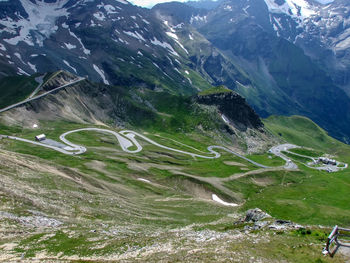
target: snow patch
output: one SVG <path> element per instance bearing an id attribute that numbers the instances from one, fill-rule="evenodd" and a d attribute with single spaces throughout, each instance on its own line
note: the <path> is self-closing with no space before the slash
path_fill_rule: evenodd
<path id="1" fill-rule="evenodd" d="M 7 51 L 6 47 L 2 44 L 0 42 L 0 50 L 5 51 Z"/>
<path id="2" fill-rule="evenodd" d="M 97 20 L 101 21 L 105 21 L 106 19 L 106 18 L 102 12 L 96 12 L 98 13 L 94 13 L 93 15 Z"/>
<path id="3" fill-rule="evenodd" d="M 146 179 L 141 178 L 137 178 L 137 180 L 148 183 L 150 183 L 152 182 Z"/>
<path id="4" fill-rule="evenodd" d="M 224 8 L 225 11 L 232 11 L 232 6 L 228 5 L 227 4 Z"/>
<path id="5" fill-rule="evenodd" d="M 284 4 L 283 5 L 279 5 L 273 0 L 264 0 L 270 12 L 273 13 L 292 15 L 292 17 L 297 18 L 304 19 L 316 14 L 315 10 L 314 10 L 312 5 L 311 5 L 305 0 L 285 0 Z"/>
<path id="6" fill-rule="evenodd" d="M 77 70 L 73 67 L 65 60 L 63 60 L 64 64 L 65 64 L 70 68 L 77 74 Z"/>
<path id="7" fill-rule="evenodd" d="M 181 43 L 180 43 L 178 38 L 176 34 L 171 32 L 166 32 L 167 35 L 174 39 L 175 42 L 188 54 L 189 54 L 188 52 Z"/>
<path id="8" fill-rule="evenodd" d="M 109 85 L 109 83 L 105 76 L 105 75 L 104 71 L 99 68 L 99 67 L 94 64 L 93 63 L 93 67 L 95 70 L 101 77 L 104 83 L 105 84 Z"/>
<path id="9" fill-rule="evenodd" d="M 30 68 L 35 72 L 37 72 L 37 70 L 36 66 L 32 64 L 29 62 L 27 63 Z"/>
<path id="10" fill-rule="evenodd" d="M 152 64 L 156 67 L 161 70 L 160 68 L 156 63 L 152 62 Z"/>
<path id="11" fill-rule="evenodd" d="M 219 198 L 216 194 L 212 194 L 212 200 L 221 204 L 225 206 L 230 206 L 234 207 L 239 206 L 237 205 L 239 204 L 231 203 L 226 202 Z"/>
<path id="12" fill-rule="evenodd" d="M 85 48 L 84 44 L 82 43 L 81 39 L 76 36 L 75 33 L 74 33 L 69 30 L 69 34 L 75 38 L 77 39 L 81 46 L 85 55 L 90 55 L 91 53 L 91 51 Z"/>
<path id="13" fill-rule="evenodd" d="M 223 114 L 222 113 L 221 117 L 225 123 L 229 124 L 230 123 L 226 116 Z"/>
<path id="14" fill-rule="evenodd" d="M 12 45 L 16 45 L 22 41 L 33 47 L 35 42 L 40 46 L 42 46 L 45 39 L 49 37 L 52 33 L 56 32 L 58 28 L 55 24 L 57 19 L 63 16 L 67 16 L 68 14 L 67 10 L 63 6 L 70 0 L 64 0 L 58 1 L 54 3 L 47 3 L 43 1 L 36 1 L 35 4 L 30 1 L 26 0 L 20 0 L 21 3 L 25 11 L 29 15 L 26 19 L 20 16 L 18 17 L 18 21 L 12 20 L 11 18 L 7 18 L 3 20 L 0 20 L 0 24 L 1 24 L 14 32 L 16 32 L 17 27 L 19 30 L 18 35 L 8 39 L 3 40 Z M 40 33 L 33 36 L 30 31 L 36 31 Z"/>
<path id="15" fill-rule="evenodd" d="M 129 4 L 127 1 L 123 0 L 116 0 L 116 1 L 121 3 L 124 4 Z"/>
<path id="16" fill-rule="evenodd" d="M 143 38 L 144 37 L 137 32 L 138 31 L 133 32 L 127 31 L 123 31 L 123 33 L 137 39 L 141 41 L 145 41 L 143 42 L 147 41 Z"/>
<path id="17" fill-rule="evenodd" d="M 167 35 L 176 40 L 178 40 L 178 38 L 176 34 L 172 32 L 166 32 Z"/>
<path id="18" fill-rule="evenodd" d="M 72 50 L 70 49 L 75 49 L 76 47 L 77 46 L 69 43 L 67 44 L 68 43 L 64 43 L 67 49 Z"/>
<path id="19" fill-rule="evenodd" d="M 193 14 L 190 20 L 190 23 L 193 24 L 195 22 L 205 22 L 207 21 L 207 17 L 205 16 L 198 16 L 200 15 L 193 16 Z"/>
<path id="20" fill-rule="evenodd" d="M 179 57 L 179 55 L 173 48 L 170 44 L 166 42 L 162 42 L 160 41 L 156 38 L 152 39 L 151 38 L 151 42 L 153 45 L 157 45 L 169 50 L 172 54 Z"/>
<path id="21" fill-rule="evenodd" d="M 15 52 L 14 55 L 24 64 L 26 64 L 22 59 L 21 55 L 19 53 Z"/>
<path id="22" fill-rule="evenodd" d="M 29 74 L 20 68 L 18 66 L 17 70 L 18 68 L 18 73 L 19 75 L 23 75 L 30 76 L 30 74 Z"/>
<path id="23" fill-rule="evenodd" d="M 111 5 L 105 5 L 103 6 L 105 10 L 107 13 L 108 14 L 114 14 L 118 13 L 115 8 L 116 7 L 114 7 Z"/>
<path id="24" fill-rule="evenodd" d="M 151 23 L 146 20 L 146 19 L 142 19 L 142 21 L 148 25 Z"/>

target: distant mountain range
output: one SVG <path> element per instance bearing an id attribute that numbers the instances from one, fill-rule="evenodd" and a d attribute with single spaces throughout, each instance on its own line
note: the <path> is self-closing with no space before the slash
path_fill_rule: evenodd
<path id="1" fill-rule="evenodd" d="M 212 10 L 205 10 L 191 7 L 178 3 L 168 3 L 155 6 L 153 11 L 160 19 L 165 20 L 174 25 L 183 23 L 188 26 L 189 30 L 195 30 L 225 57 L 225 61 L 230 63 L 250 81 L 243 83 L 236 78 L 232 79 L 215 78 L 220 71 L 228 67 L 216 65 L 215 73 L 210 74 L 216 83 L 224 84 L 230 88 L 234 89 L 247 98 L 261 116 L 267 116 L 271 114 L 300 114 L 308 116 L 321 125 L 334 136 L 349 143 L 350 127 L 349 80 L 348 75 L 350 63 L 348 57 L 350 43 L 348 24 L 350 5 L 344 1 L 334 1 L 326 5 L 313 0 L 232 0 L 230 1 L 221 1 L 219 6 Z"/>
<path id="2" fill-rule="evenodd" d="M 202 3 L 202 7 L 193 2 L 187 4 L 171 3 L 157 5 L 152 10 L 136 7 L 123 0 L 48 0 L 44 1 L 26 0 L 0 1 L 0 77 L 19 74 L 27 75 L 63 69 L 70 72 L 105 84 L 164 90 L 174 93 L 191 94 L 214 85 L 224 85 L 242 94 L 261 116 L 301 114 L 310 117 L 335 137 L 350 143 L 350 107 L 349 48 L 350 44 L 349 17 L 350 4 L 343 0 L 337 0 L 327 5 L 311 0 L 237 0 Z"/>

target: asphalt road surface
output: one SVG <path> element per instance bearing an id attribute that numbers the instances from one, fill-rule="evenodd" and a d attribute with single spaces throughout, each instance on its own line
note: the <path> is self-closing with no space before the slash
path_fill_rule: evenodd
<path id="1" fill-rule="evenodd" d="M 62 145 L 49 144 L 41 142 L 34 141 L 13 136 L 2 135 L 1 137 L 24 142 L 52 149 L 67 155 L 77 155 L 85 153 L 87 150 L 84 146 L 78 145 L 71 142 L 67 139 L 65 137 L 70 134 L 85 131 L 92 131 L 111 134 L 116 137 L 123 151 L 130 153 L 139 153 L 143 148 L 135 137 L 137 137 L 153 145 L 166 150 L 176 152 L 194 157 L 209 159 L 221 158 L 221 153 L 213 149 L 218 149 L 232 154 L 251 163 L 257 167 L 266 169 L 271 167 L 258 163 L 248 158 L 225 147 L 213 145 L 208 147 L 208 153 L 204 155 L 173 148 L 160 144 L 145 136 L 137 132 L 130 130 L 126 130 L 118 132 L 106 129 L 96 128 L 83 128 L 66 132 L 61 135 L 60 140 L 68 147 L 62 147 Z M 298 148 L 298 146 L 291 144 L 283 144 L 272 147 L 269 152 L 281 158 L 287 162 L 283 167 L 288 170 L 295 170 L 299 168 L 290 158 L 282 153 L 282 151 L 288 152 L 289 149 Z M 316 168 L 308 166 L 309 168 L 320 169 L 318 166 Z M 345 164 L 343 169 L 347 168 L 347 164 Z M 131 151 L 130 148 L 134 148 Z"/>
<path id="2" fill-rule="evenodd" d="M 118 141 L 123 151 L 130 153 L 136 153 L 142 151 L 142 147 L 136 139 L 138 137 L 160 148 L 171 151 L 180 153 L 194 157 L 209 159 L 213 159 L 220 158 L 221 154 L 213 149 L 219 149 L 228 152 L 241 158 L 261 168 L 270 168 L 270 167 L 260 164 L 241 155 L 231 150 L 221 146 L 208 146 L 208 155 L 197 154 L 169 147 L 162 145 L 143 135 L 134 131 L 128 130 L 117 132 L 111 130 L 96 128 L 83 128 L 70 131 L 64 133 L 60 136 L 60 140 L 69 147 L 64 148 L 56 146 L 53 144 L 47 144 L 39 142 L 26 139 L 18 138 L 20 137 L 2 135 L 1 137 L 24 142 L 29 143 L 51 149 L 55 150 L 64 154 L 71 155 L 77 155 L 85 153 L 88 150 L 83 146 L 78 145 L 71 142 L 67 139 L 65 137 L 70 134 L 83 131 L 92 131 L 104 133 L 108 133 L 114 135 Z M 137 149 L 130 150 L 131 147 L 135 147 Z"/>
<path id="3" fill-rule="evenodd" d="M 269 152 L 281 158 L 286 161 L 284 168 L 288 170 L 293 170 L 298 169 L 298 166 L 288 157 L 281 152 L 284 151 L 288 151 L 289 149 L 298 148 L 298 146 L 291 144 L 280 144 L 282 145 L 278 145 L 271 148 Z"/>

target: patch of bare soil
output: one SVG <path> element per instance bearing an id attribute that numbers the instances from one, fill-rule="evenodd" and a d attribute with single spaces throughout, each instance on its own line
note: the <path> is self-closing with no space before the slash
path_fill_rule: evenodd
<path id="1" fill-rule="evenodd" d="M 231 166 L 235 166 L 246 167 L 246 165 L 238 162 L 230 161 L 224 161 L 224 164 Z"/>
<path id="2" fill-rule="evenodd" d="M 250 179 L 254 182 L 253 183 L 259 186 L 268 186 L 274 184 L 275 180 L 272 178 L 265 177 L 263 178 L 252 178 Z"/>
<path id="3" fill-rule="evenodd" d="M 350 247 L 343 247 L 339 248 L 339 249 L 338 253 L 344 256 L 345 260 L 346 260 L 345 263 L 350 263 Z"/>
<path id="4" fill-rule="evenodd" d="M 258 174 L 270 171 L 275 171 L 282 170 L 285 168 L 276 167 L 278 168 L 272 168 L 266 169 L 264 168 L 251 171 L 244 173 L 234 174 L 229 177 L 223 178 L 222 177 L 222 181 L 227 181 L 234 180 L 250 175 Z"/>

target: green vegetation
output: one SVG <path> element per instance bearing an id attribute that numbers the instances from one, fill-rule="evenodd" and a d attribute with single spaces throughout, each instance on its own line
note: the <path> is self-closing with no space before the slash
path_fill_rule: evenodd
<path id="1" fill-rule="evenodd" d="M 224 86 L 216 86 L 218 87 L 213 87 L 205 90 L 199 93 L 199 95 L 203 95 L 201 96 L 208 95 L 222 93 L 229 93 L 233 91 L 229 89 Z"/>
<path id="2" fill-rule="evenodd" d="M 289 149 L 289 151 L 297 154 L 313 157 L 319 157 L 323 155 L 325 153 L 321 151 L 317 151 L 313 149 L 301 148 L 295 148 L 293 149 Z"/>
<path id="3" fill-rule="evenodd" d="M 25 99 L 34 91 L 38 84 L 35 80 L 35 76 L 28 77 L 26 76 L 13 76 L 9 77 L 1 78 L 0 85 L 1 94 L 0 99 L 0 109 L 5 107 L 21 101 Z"/>
<path id="4" fill-rule="evenodd" d="M 256 154 L 252 155 L 249 155 L 246 157 L 256 162 L 263 164 L 267 166 L 275 167 L 282 166 L 285 164 L 285 161 L 279 157 L 272 154 Z"/>
<path id="5" fill-rule="evenodd" d="M 242 208 L 243 211 L 250 208 L 258 207 L 262 209 L 275 217 L 304 224 L 320 224 L 330 226 L 337 224 L 345 226 L 350 226 L 350 213 L 348 209 L 348 204 L 350 200 L 349 191 L 350 179 L 348 175 L 348 171 L 343 171 L 335 173 L 329 173 L 305 168 L 301 166 L 302 170 L 298 172 L 279 171 L 271 172 L 267 172 L 255 175 L 251 175 L 231 181 L 226 184 L 231 190 L 241 192 L 246 202 Z"/>
<path id="6" fill-rule="evenodd" d="M 312 161 L 312 158 L 301 156 L 291 153 L 288 152 L 282 151 L 283 154 L 294 160 L 305 164 Z"/>
<path id="7" fill-rule="evenodd" d="M 277 218 L 310 225 L 320 224 L 330 226 L 337 224 L 349 227 L 350 179 L 347 170 L 331 173 L 314 170 L 301 165 L 299 171 L 287 171 L 280 167 L 286 162 L 271 154 L 250 154 L 248 158 L 274 168 L 267 170 L 261 169 L 240 158 L 221 150 L 221 159 L 201 159 L 163 149 L 137 138 L 144 149 L 136 154 L 129 154 L 122 151 L 115 137 L 109 134 L 86 131 L 68 135 L 67 139 L 77 144 L 86 146 L 88 150 L 85 154 L 77 156 L 67 156 L 52 150 L 8 139 L 0 139 L 0 166 L 3 181 L 12 185 L 5 193 L 0 189 L 0 210 L 20 216 L 32 216 L 32 211 L 39 211 L 64 223 L 62 227 L 52 229 L 48 228 L 30 231 L 14 219 L 0 219 L 0 224 L 17 228 L 27 234 L 16 238 L 16 243 L 12 251 L 30 260 L 45 252 L 48 257 L 60 255 L 63 260 L 71 256 L 87 257 L 90 261 L 101 256 L 149 252 L 155 247 L 170 246 L 183 252 L 184 247 L 206 246 L 206 253 L 200 255 L 201 259 L 213 259 L 217 253 L 209 249 L 227 244 L 224 251 L 248 251 L 249 257 L 283 260 L 298 262 L 320 262 L 319 254 L 327 231 L 319 230 L 313 227 L 289 232 L 271 232 L 265 230 L 258 232 L 258 238 L 267 237 L 269 242 L 252 242 L 251 237 L 227 240 L 244 229 L 245 224 L 237 223 L 247 209 L 258 207 Z M 132 129 L 163 145 L 208 156 L 207 146 L 233 142 L 232 137 L 224 132 L 223 124 L 214 108 L 197 105 L 190 97 L 173 95 L 163 91 L 140 90 L 130 87 L 131 93 L 120 87 L 113 87 L 110 92 L 114 99 L 122 102 L 123 117 L 127 116 L 126 129 Z M 272 117 L 264 121 L 266 126 L 274 134 L 283 140 L 310 148 L 294 149 L 295 153 L 309 155 L 332 153 L 337 154 L 337 159 L 345 161 L 350 159 L 349 147 L 331 138 L 321 129 L 305 117 Z M 105 127 L 96 125 L 62 121 L 39 121 L 39 129 L 0 124 L 0 134 L 12 135 L 33 140 L 38 133 L 45 133 L 48 138 L 58 141 L 62 132 L 87 127 Z M 211 200 L 214 193 L 224 200 L 241 204 L 239 208 L 220 206 Z M 164 256 L 162 251 L 143 256 L 144 260 L 156 261 Z M 182 259 L 180 251 L 178 255 L 166 254 L 170 261 Z M 306 158 L 287 153 L 293 159 L 304 162 Z M 139 101 L 146 102 L 153 106 L 152 110 Z M 201 243 L 206 237 L 213 241 Z M 111 125 L 107 129 L 120 130 Z M 7 240 L 0 240 L 0 245 L 5 244 Z M 283 248 L 275 245 L 283 242 Z M 234 141 L 236 147 L 241 145 Z M 0 247 L 0 253 L 5 251 Z"/>
<path id="8" fill-rule="evenodd" d="M 285 117 L 281 116 L 272 116 L 264 120 L 265 127 L 276 136 L 290 143 L 305 147 L 313 148 L 317 152 L 321 152 L 331 154 L 341 159 L 339 161 L 350 162 L 350 147 L 347 145 L 342 143 L 331 137 L 322 129 L 316 124 L 306 117 L 298 116 Z"/>

